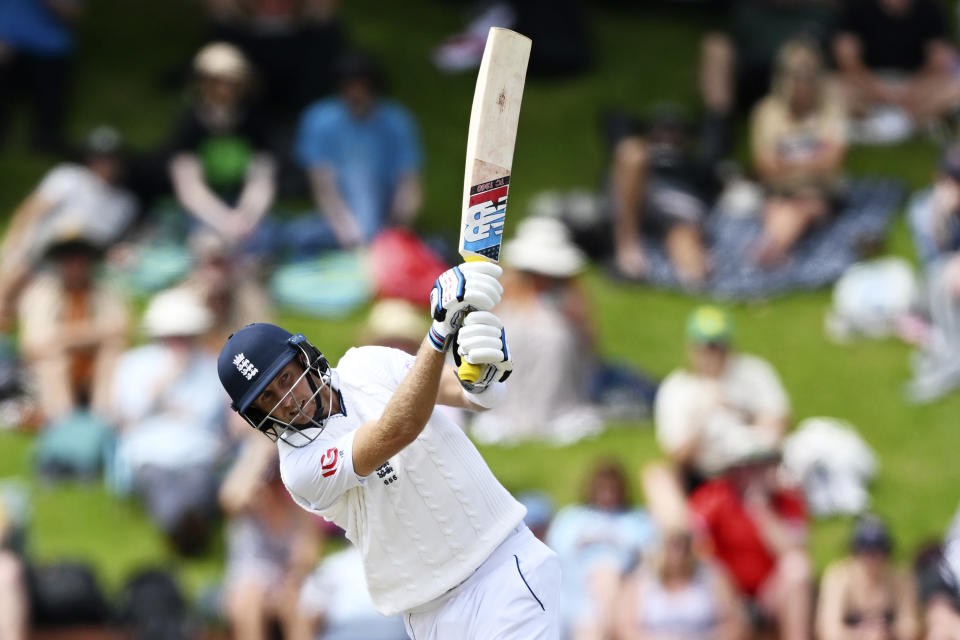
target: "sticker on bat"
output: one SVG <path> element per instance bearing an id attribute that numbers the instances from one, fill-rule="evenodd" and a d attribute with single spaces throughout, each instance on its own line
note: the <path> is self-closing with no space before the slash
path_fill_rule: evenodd
<path id="1" fill-rule="evenodd" d="M 504 177 L 472 187 L 470 193 L 467 220 L 464 224 L 463 235 L 463 249 L 477 253 L 493 260 L 499 259 L 509 186 L 509 177 Z"/>

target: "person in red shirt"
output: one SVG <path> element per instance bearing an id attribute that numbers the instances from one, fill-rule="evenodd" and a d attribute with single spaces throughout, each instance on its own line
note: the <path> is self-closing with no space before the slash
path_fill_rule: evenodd
<path id="1" fill-rule="evenodd" d="M 690 498 L 690 507 L 696 521 L 705 531 L 717 559 L 729 572 L 738 590 L 778 623 L 781 638 L 788 640 L 808 639 L 811 633 L 812 581 L 811 565 L 805 549 L 806 533 L 806 514 L 802 493 L 781 487 L 777 477 L 778 451 L 746 436 L 743 451 L 722 475 L 709 481 L 696 490 Z"/>

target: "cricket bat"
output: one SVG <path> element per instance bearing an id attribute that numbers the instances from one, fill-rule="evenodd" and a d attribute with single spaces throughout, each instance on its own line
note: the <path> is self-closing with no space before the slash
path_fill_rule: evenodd
<path id="1" fill-rule="evenodd" d="M 499 261 L 516 136 L 522 97 L 531 46 L 531 39 L 510 30 L 494 27 L 489 32 L 477 79 L 468 134 L 459 251 L 466 261 L 477 260 Z M 459 368 L 459 378 L 467 382 L 474 382 L 479 378 L 481 367 L 463 360 Z"/>

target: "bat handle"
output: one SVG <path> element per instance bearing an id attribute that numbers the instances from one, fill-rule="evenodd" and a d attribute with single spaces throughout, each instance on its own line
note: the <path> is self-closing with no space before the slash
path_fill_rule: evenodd
<path id="1" fill-rule="evenodd" d="M 466 360 L 462 360 L 458 370 L 458 376 L 461 381 L 472 384 L 479 380 L 481 372 L 481 365 L 478 365 L 467 362 Z"/>
<path id="2" fill-rule="evenodd" d="M 473 364 L 468 362 L 463 358 L 458 368 L 458 376 L 461 381 L 472 384 L 479 380 L 482 370 L 482 365 Z M 486 258 L 474 255 L 466 256 L 463 259 L 467 262 L 488 261 Z"/>

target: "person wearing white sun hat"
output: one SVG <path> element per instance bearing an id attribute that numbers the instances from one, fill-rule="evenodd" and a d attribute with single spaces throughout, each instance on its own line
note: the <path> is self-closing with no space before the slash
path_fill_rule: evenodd
<path id="1" fill-rule="evenodd" d="M 603 425 L 598 412 L 588 401 L 588 382 L 595 367 L 593 328 L 590 307 L 577 278 L 586 269 L 586 257 L 571 240 L 567 229 L 561 221 L 547 217 L 534 217 L 521 221 L 514 238 L 504 244 L 504 264 L 508 269 L 503 279 L 504 296 L 496 311 L 510 336 L 514 361 L 524 361 L 524 367 L 516 367 L 501 405 L 474 418 L 472 434 L 481 441 L 496 442 L 543 438 L 558 442 L 570 442 L 598 432 Z"/>
<path id="2" fill-rule="evenodd" d="M 149 303 L 143 317 L 143 329 L 150 342 L 126 352 L 117 363 L 112 388 L 112 410 L 120 433 L 112 480 L 118 488 L 133 490 L 144 500 L 146 511 L 179 551 L 189 553 L 203 549 L 216 513 L 217 471 L 232 443 L 227 430 L 227 403 L 217 376 L 215 355 L 201 347 L 201 337 L 212 327 L 213 317 L 200 298 L 190 289 L 178 288 L 160 292 Z"/>

